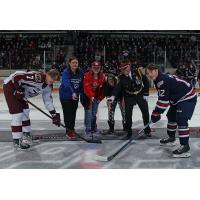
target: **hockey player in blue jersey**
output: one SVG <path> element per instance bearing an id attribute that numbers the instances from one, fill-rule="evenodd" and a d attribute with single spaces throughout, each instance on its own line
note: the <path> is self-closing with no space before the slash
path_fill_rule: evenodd
<path id="1" fill-rule="evenodd" d="M 175 76 L 168 74 L 164 74 L 160 72 L 158 67 L 152 64 L 151 64 L 146 67 L 146 72 L 149 78 L 154 81 L 155 86 L 158 92 L 158 100 L 156 104 L 155 108 L 152 113 L 151 118 L 152 122 L 155 123 L 161 119 L 161 114 L 166 110 L 168 106 L 170 106 L 167 114 L 168 122 L 167 127 L 167 131 L 168 137 L 160 140 L 160 146 L 175 146 L 175 137 L 176 129 L 178 128 L 180 144 L 180 147 L 173 151 L 173 157 L 190 157 L 189 134 L 188 120 L 191 119 L 194 111 L 197 100 L 197 95 L 194 89 L 191 84 Z"/>

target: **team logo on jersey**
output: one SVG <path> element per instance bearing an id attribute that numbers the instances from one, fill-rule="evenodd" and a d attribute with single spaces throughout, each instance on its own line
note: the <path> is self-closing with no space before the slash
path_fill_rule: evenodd
<path id="1" fill-rule="evenodd" d="M 77 89 L 79 88 L 79 85 L 78 84 L 74 84 L 74 88 Z"/>
<path id="2" fill-rule="evenodd" d="M 41 74 L 35 74 L 35 81 L 37 82 L 41 82 L 42 78 Z"/>
<path id="3" fill-rule="evenodd" d="M 163 86 L 164 82 L 163 80 L 157 83 L 157 87 L 160 88 L 162 84 Z"/>

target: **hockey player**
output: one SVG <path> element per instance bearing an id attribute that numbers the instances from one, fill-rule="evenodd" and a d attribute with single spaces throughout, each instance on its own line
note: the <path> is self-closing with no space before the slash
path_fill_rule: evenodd
<path id="1" fill-rule="evenodd" d="M 84 81 L 84 86 L 83 84 L 84 90 L 84 97 L 81 97 L 81 101 L 83 106 L 84 106 L 85 112 L 85 132 L 87 136 L 91 136 L 91 134 L 98 134 L 101 132 L 97 129 L 96 118 L 97 118 L 98 106 L 101 100 L 103 100 L 104 96 L 103 89 L 105 82 L 105 77 L 103 73 L 104 72 L 101 72 L 101 63 L 96 61 L 92 63 L 92 69 L 86 73 L 85 72 Z"/>
<path id="2" fill-rule="evenodd" d="M 76 133 L 74 127 L 75 127 L 75 123 L 77 108 L 78 108 L 79 96 L 83 91 L 83 80 L 84 74 L 82 70 L 78 67 L 78 60 L 76 57 L 73 57 L 69 58 L 69 65 L 64 71 L 62 75 L 62 82 L 59 91 L 61 104 L 62 106 L 64 118 L 64 122 L 65 122 L 67 136 L 71 139 L 75 139 L 76 137 Z"/>
<path id="3" fill-rule="evenodd" d="M 108 121 L 109 129 L 107 133 L 109 134 L 113 134 L 114 132 L 115 121 L 114 118 L 115 111 L 117 104 L 118 104 L 121 111 L 122 121 L 123 128 L 125 131 L 125 108 L 123 98 L 124 97 L 120 94 L 118 98 L 117 96 L 111 105 L 108 100 L 108 103 L 107 101 L 108 113 Z M 106 84 L 105 82 L 104 92 L 106 99 L 108 99 L 112 96 L 114 89 L 116 86 L 118 81 L 116 77 L 112 74 L 109 74 L 107 77 Z"/>
<path id="4" fill-rule="evenodd" d="M 110 102 L 114 102 L 115 98 L 119 96 L 120 92 L 124 96 L 125 106 L 125 119 L 127 135 L 127 139 L 130 139 L 132 136 L 132 113 L 134 105 L 138 104 L 139 107 L 142 113 L 143 120 L 144 124 L 145 125 L 149 123 L 149 111 L 147 99 L 149 94 L 149 83 L 147 77 L 141 73 L 139 69 L 135 69 L 131 68 L 130 62 L 123 62 L 120 67 L 120 68 L 122 72 L 121 76 L 119 78 L 119 82 L 113 92 L 113 96 L 109 99 Z M 149 137 L 151 137 L 151 130 L 148 126 L 145 130 L 145 135 Z"/>
<path id="5" fill-rule="evenodd" d="M 60 116 L 58 112 L 57 114 L 53 105 L 53 100 L 51 95 L 52 91 L 52 88 L 54 81 L 59 80 L 59 73 L 54 68 L 46 73 L 40 72 L 36 72 L 32 71 L 28 72 L 18 71 L 12 74 L 4 80 L 4 84 L 3 86 L 5 98 L 9 109 L 9 111 L 12 117 L 11 127 L 14 146 L 17 149 L 30 149 L 31 137 L 30 133 L 31 131 L 31 126 L 30 122 L 29 113 L 30 112 L 28 103 L 26 102 L 26 98 L 30 98 L 42 94 L 42 96 L 45 106 L 52 116 L 53 120 L 52 121 L 54 125 L 60 126 Z"/>
<path id="6" fill-rule="evenodd" d="M 195 91 L 191 84 L 175 76 L 167 74 L 164 74 L 160 72 L 158 67 L 152 64 L 149 64 L 146 69 L 147 74 L 151 80 L 153 80 L 157 90 L 158 90 L 158 100 L 155 108 L 152 113 L 151 118 L 152 122 L 155 123 L 161 119 L 161 115 L 167 108 L 170 104 L 170 107 L 167 113 L 168 122 L 167 127 L 167 131 L 168 137 L 160 140 L 160 146 L 175 146 L 175 134 L 178 125 L 179 138 L 180 142 L 180 147 L 173 151 L 173 157 L 190 157 L 189 136 L 188 120 L 190 120 L 193 114 L 197 100 L 197 96 Z"/>

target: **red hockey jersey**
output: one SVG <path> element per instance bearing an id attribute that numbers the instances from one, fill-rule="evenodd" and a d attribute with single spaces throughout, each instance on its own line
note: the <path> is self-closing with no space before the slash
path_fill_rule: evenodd
<path id="1" fill-rule="evenodd" d="M 53 101 L 51 93 L 52 93 L 52 86 L 47 85 L 45 81 L 45 79 L 46 75 L 42 72 L 30 71 L 32 72 L 17 71 L 16 72 L 10 75 L 9 77 L 4 80 L 4 84 L 8 85 L 10 87 L 15 89 L 19 88 L 19 87 L 23 89 L 25 94 L 25 98 L 29 98 L 37 96 L 40 94 L 42 95 L 43 101 L 46 108 L 49 111 L 55 110 L 54 106 L 53 105 Z"/>

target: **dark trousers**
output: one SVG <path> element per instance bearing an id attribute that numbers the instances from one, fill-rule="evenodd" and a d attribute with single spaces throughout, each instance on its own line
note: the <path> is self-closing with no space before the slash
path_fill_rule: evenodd
<path id="1" fill-rule="evenodd" d="M 64 120 L 66 128 L 67 129 L 74 130 L 75 125 L 76 113 L 78 106 L 78 101 L 74 100 L 70 100 L 62 101 L 61 99 L 61 103 L 63 111 Z"/>
<path id="2" fill-rule="evenodd" d="M 134 97 L 124 97 L 125 103 L 125 115 L 126 127 L 127 131 L 131 131 L 132 127 L 132 116 L 134 104 L 135 106 L 137 103 L 142 113 L 143 121 L 144 125 L 148 124 L 149 122 L 149 110 L 147 101 L 143 99 L 143 96 L 139 95 L 138 95 Z M 146 129 L 150 129 L 148 126 Z"/>

